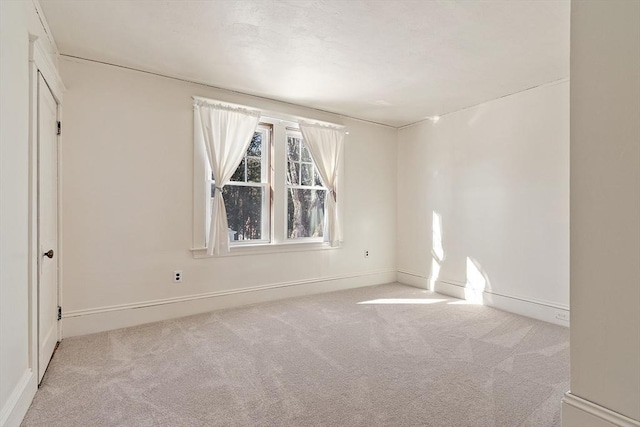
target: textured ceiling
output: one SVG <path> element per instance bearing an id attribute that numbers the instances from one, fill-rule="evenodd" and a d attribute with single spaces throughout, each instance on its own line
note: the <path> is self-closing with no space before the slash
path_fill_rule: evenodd
<path id="1" fill-rule="evenodd" d="M 569 2 L 564 0 L 451 1 L 266 0 L 244 1 L 118 1 L 95 0 L 89 1 L 39 0 L 61 54 L 96 60 L 205 83 L 215 86 L 293 103 L 395 126 L 401 126 L 435 115 L 440 115 L 569 76 Z"/>

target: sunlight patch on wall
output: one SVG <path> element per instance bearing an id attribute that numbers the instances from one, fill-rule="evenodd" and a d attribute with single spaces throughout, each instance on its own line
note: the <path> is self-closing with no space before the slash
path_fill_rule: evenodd
<path id="1" fill-rule="evenodd" d="M 431 291 L 435 291 L 435 284 L 438 280 L 441 267 L 439 263 L 436 259 L 437 258 L 433 257 L 432 260 L 431 270 L 429 280 L 428 289 Z"/>
<path id="2" fill-rule="evenodd" d="M 441 217 L 438 213 L 434 211 L 432 217 L 432 247 L 433 253 L 437 258 L 440 263 L 444 260 L 444 251 L 442 237 L 442 221 Z"/>
<path id="3" fill-rule="evenodd" d="M 432 261 L 428 287 L 429 290 L 434 291 L 435 289 L 435 284 L 438 279 L 442 263 L 444 260 L 444 250 L 442 238 L 442 220 L 440 215 L 435 211 L 433 211 L 432 216 Z"/>
<path id="4" fill-rule="evenodd" d="M 466 271 L 467 279 L 464 291 L 466 301 L 470 303 L 483 304 L 483 293 L 487 285 L 487 281 L 480 268 L 471 258 L 467 257 L 466 266 Z"/>

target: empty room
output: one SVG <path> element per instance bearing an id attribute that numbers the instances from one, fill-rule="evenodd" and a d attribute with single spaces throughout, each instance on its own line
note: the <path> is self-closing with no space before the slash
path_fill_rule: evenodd
<path id="1" fill-rule="evenodd" d="M 423 0 L 0 0 L 0 426 L 245 426 L 640 427 L 640 0 Z"/>

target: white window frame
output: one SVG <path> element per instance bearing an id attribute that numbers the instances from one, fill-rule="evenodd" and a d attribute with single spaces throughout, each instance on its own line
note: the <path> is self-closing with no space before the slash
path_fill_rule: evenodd
<path id="1" fill-rule="evenodd" d="M 207 231 L 210 220 L 211 173 L 206 154 L 203 137 L 200 131 L 200 119 L 198 114 L 194 114 L 193 215 L 192 242 L 191 252 L 195 258 L 204 258 L 321 250 L 338 250 L 342 247 L 332 247 L 321 238 L 301 238 L 291 239 L 287 238 L 287 183 L 286 179 L 287 157 L 287 131 L 299 131 L 298 120 L 317 122 L 317 120 L 291 116 L 271 111 L 264 111 L 259 123 L 270 128 L 270 146 L 268 168 L 262 168 L 262 173 L 269 173 L 269 180 L 267 193 L 269 197 L 263 198 L 270 203 L 270 215 L 268 228 L 269 239 L 231 242 L 229 252 L 218 255 L 208 255 L 206 248 Z M 340 178 L 338 192 L 338 210 L 343 213 L 344 161 L 340 166 Z M 327 122 L 319 122 L 323 124 L 339 127 L 343 126 Z M 228 104 L 235 107 L 253 108 L 244 105 Z M 305 189 L 314 189 L 315 187 L 304 186 Z M 218 103 L 225 102 L 206 99 Z M 197 96 L 193 99 L 205 99 Z M 323 186 L 316 188 L 326 190 Z"/>

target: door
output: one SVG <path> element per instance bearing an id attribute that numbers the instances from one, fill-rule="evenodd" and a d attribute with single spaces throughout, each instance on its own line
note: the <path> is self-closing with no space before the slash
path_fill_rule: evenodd
<path id="1" fill-rule="evenodd" d="M 38 297 L 38 369 L 39 383 L 41 381 L 58 342 L 58 221 L 57 217 L 58 207 L 58 143 L 57 104 L 48 86 L 42 76 L 38 73 L 38 232 L 39 262 Z"/>

